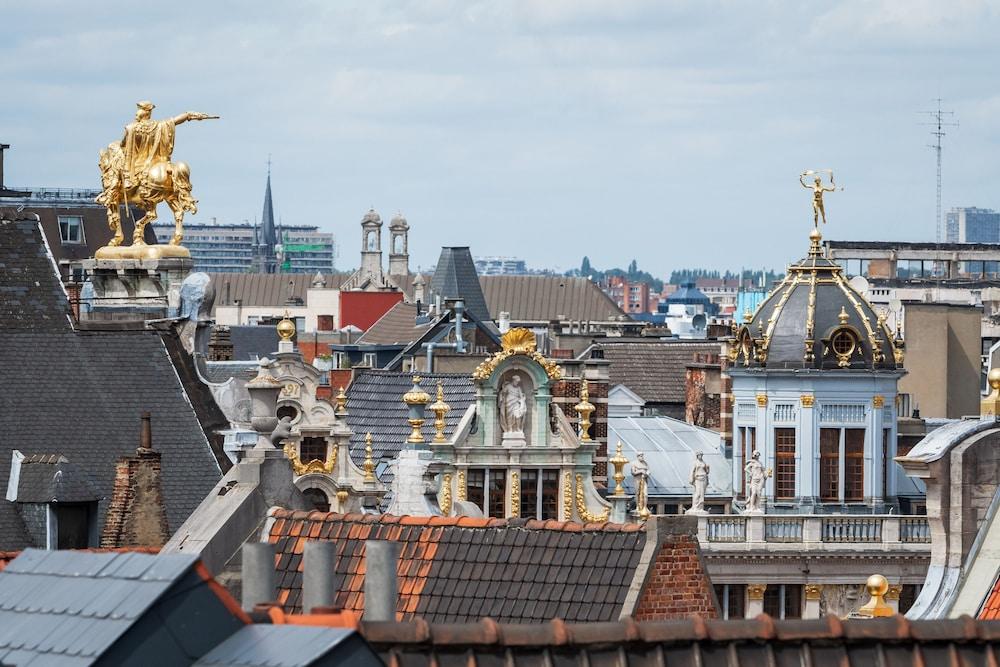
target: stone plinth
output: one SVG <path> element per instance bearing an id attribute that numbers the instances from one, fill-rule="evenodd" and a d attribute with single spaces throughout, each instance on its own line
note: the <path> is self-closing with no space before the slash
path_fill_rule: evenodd
<path id="1" fill-rule="evenodd" d="M 192 270 L 193 260 L 188 257 L 167 257 L 163 258 L 117 258 L 84 260 L 82 265 L 89 275 L 89 279 L 81 291 L 80 319 L 94 321 L 126 321 L 145 320 L 176 316 L 179 310 L 181 284 Z"/>

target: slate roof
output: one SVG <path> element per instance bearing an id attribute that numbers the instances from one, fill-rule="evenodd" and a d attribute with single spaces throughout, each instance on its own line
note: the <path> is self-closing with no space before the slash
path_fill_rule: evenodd
<path id="1" fill-rule="evenodd" d="M 16 497 L 17 502 L 34 503 L 64 502 L 68 503 L 81 502 L 93 502 L 102 498 L 86 470 L 61 456 L 47 455 L 34 455 L 23 460 L 20 465 Z"/>
<path id="2" fill-rule="evenodd" d="M 703 452 L 704 461 L 710 466 L 708 487 L 705 494 L 709 497 L 732 497 L 732 464 L 725 456 L 720 447 L 721 442 L 719 433 L 664 416 L 642 417 L 608 417 L 608 441 L 612 447 L 619 441 L 623 443 L 623 451 L 630 461 L 636 460 L 636 454 L 642 452 L 650 469 L 648 492 L 650 496 L 683 496 L 689 499 L 693 491 L 690 481 L 690 474 L 697 451 Z M 630 494 L 634 493 L 634 479 L 631 474 L 626 474 L 625 485 Z"/>
<path id="3" fill-rule="evenodd" d="M 546 322 L 553 320 L 607 321 L 621 317 L 630 319 L 597 285 L 585 278 L 534 275 L 512 276 L 481 276 L 480 281 L 489 308 L 495 317 L 499 317 L 500 312 L 510 312 L 512 322 Z"/>
<path id="4" fill-rule="evenodd" d="M 623 384 L 649 403 L 685 403 L 686 366 L 694 361 L 696 354 L 721 354 L 721 344 L 716 341 L 684 341 L 680 340 L 658 341 L 606 342 L 595 343 L 593 347 L 584 352 L 581 358 L 590 358 L 590 349 L 597 348 L 603 351 L 604 359 L 611 362 L 609 369 L 610 385 Z"/>
<path id="5" fill-rule="evenodd" d="M 357 341 L 358 345 L 370 344 L 377 345 L 403 345 L 411 343 L 419 338 L 432 326 L 431 322 L 416 325 L 417 306 L 412 304 L 400 301 L 391 308 L 366 331 Z"/>
<path id="6" fill-rule="evenodd" d="M 276 309 L 274 315 L 280 315 L 283 307 L 288 303 L 289 297 L 300 299 L 305 302 L 308 290 L 312 284 L 316 274 L 301 273 L 263 274 L 259 273 L 208 273 L 215 290 L 215 306 L 231 306 L 238 299 L 244 307 L 263 307 L 272 306 Z M 343 274 L 323 274 L 328 289 L 337 289 L 346 278 Z"/>
<path id="7" fill-rule="evenodd" d="M 638 524 L 585 524 L 570 522 L 460 517 L 408 517 L 291 511 L 275 508 L 269 513 L 274 519 L 267 539 L 276 545 L 278 600 L 288 612 L 297 611 L 301 605 L 302 555 L 306 539 L 330 540 L 338 543 L 334 582 L 337 592 L 334 605 L 349 611 L 363 611 L 364 549 L 365 539 L 385 539 L 403 542 L 398 569 L 400 598 L 397 610 L 403 621 L 420 616 L 430 622 L 466 622 L 486 616 L 502 622 L 534 622 L 556 618 L 577 621 L 609 621 L 619 618 L 646 543 L 646 535 Z"/>
<path id="8" fill-rule="evenodd" d="M 407 406 L 402 400 L 403 395 L 412 388 L 413 374 L 371 369 L 359 370 L 347 391 L 347 422 L 353 433 L 351 439 L 351 456 L 357 464 L 362 464 L 365 456 L 365 434 L 371 431 L 373 438 L 373 457 L 377 460 L 394 458 L 403 445 L 411 430 L 407 422 Z M 421 385 L 428 394 L 435 396 L 437 383 L 441 381 L 444 391 L 445 401 L 452 409 L 445 417 L 445 436 L 450 438 L 469 405 L 475 403 L 475 388 L 471 376 L 466 374 L 419 374 L 422 379 Z M 425 438 L 433 437 L 433 427 L 428 423 L 424 428 Z M 434 416 L 427 412 L 431 422 Z"/>
<path id="9" fill-rule="evenodd" d="M 175 530 L 219 480 L 221 471 L 160 336 L 153 331 L 74 332 L 64 318 L 68 305 L 36 223 L 0 223 L 0 284 L 8 288 L 0 293 L 0 321 L 0 383 L 10 389 L 0 393 L 0 484 L 9 480 L 12 451 L 16 449 L 25 454 L 60 454 L 89 473 L 101 495 L 111 497 L 117 458 L 134 454 L 138 441 L 140 413 L 152 412 L 154 447 L 162 453 L 162 486 L 169 525 Z M 0 550 L 20 549 L 32 545 L 15 506 L 3 499 L 0 503 Z M 103 523 L 108 500 L 98 506 L 98 533 Z"/>
<path id="10" fill-rule="evenodd" d="M 0 572 L 0 664 L 36 664 L 88 665 L 95 661 L 105 652 L 183 575 L 189 572 L 197 561 L 196 557 L 184 554 L 156 556 L 140 553 L 102 553 L 27 549 Z"/>
<path id="11" fill-rule="evenodd" d="M 69 317 L 70 310 L 64 289 L 57 277 L 55 265 L 40 237 L 38 223 L 33 221 L 10 221 L 0 219 L 0 331 L 67 332 L 72 330 Z"/>
<path id="12" fill-rule="evenodd" d="M 243 627 L 196 662 L 194 667 L 302 667 L 312 665 L 348 665 L 361 667 L 382 665 L 378 658 L 353 629 L 288 625 L 253 624 Z"/>
<path id="13" fill-rule="evenodd" d="M 638 623 L 630 619 L 611 623 L 568 623 L 558 620 L 533 625 L 500 624 L 489 618 L 474 624 L 450 624 L 363 622 L 360 631 L 388 665 L 458 665 L 480 667 L 504 664 L 532 667 L 555 665 L 563 667 L 645 667 L 658 664 L 670 667 L 730 667 L 769 666 L 854 667 L 884 665 L 898 667 L 956 667 L 993 664 L 1000 658 L 1000 622 L 974 621 L 968 617 L 931 621 L 909 621 L 902 616 L 841 621 L 835 617 L 809 620 L 776 620 L 762 614 L 755 619 L 722 621 L 699 619 Z"/>
<path id="14" fill-rule="evenodd" d="M 232 378 L 251 379 L 256 375 L 259 369 L 259 363 L 256 361 L 205 361 L 204 366 L 200 369 L 205 379 L 210 382 L 215 383 L 223 383 Z"/>
<path id="15" fill-rule="evenodd" d="M 246 361 L 272 357 L 277 353 L 279 340 L 276 327 L 272 325 L 241 325 L 237 326 L 230 326 L 230 337 L 233 347 L 233 361 Z"/>
<path id="16" fill-rule="evenodd" d="M 461 297 L 464 301 L 466 310 L 480 320 L 487 321 L 492 319 L 490 310 L 487 305 L 471 253 L 468 247 L 443 247 L 429 285 L 431 295 L 440 296 L 442 300 Z"/>

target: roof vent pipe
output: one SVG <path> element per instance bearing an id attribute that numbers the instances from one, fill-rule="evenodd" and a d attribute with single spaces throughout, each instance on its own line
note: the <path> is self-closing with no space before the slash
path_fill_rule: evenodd
<path id="1" fill-rule="evenodd" d="M 335 568 L 335 543 L 327 541 L 310 540 L 305 542 L 304 548 L 303 571 L 303 601 L 302 608 L 305 613 L 312 613 L 318 607 L 334 607 L 335 590 L 333 579 Z"/>
<path id="2" fill-rule="evenodd" d="M 397 575 L 397 565 L 400 549 L 399 542 L 383 540 L 365 540 L 366 568 L 364 582 L 364 621 L 396 621 L 396 611 L 398 598 Z"/>
<path id="3" fill-rule="evenodd" d="M 273 544 L 260 542 L 248 542 L 243 545 L 242 552 L 242 606 L 245 611 L 252 611 L 256 605 L 271 602 L 276 599 L 275 548 Z"/>

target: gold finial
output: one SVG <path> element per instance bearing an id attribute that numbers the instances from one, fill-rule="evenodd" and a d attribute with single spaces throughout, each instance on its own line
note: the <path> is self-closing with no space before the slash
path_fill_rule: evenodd
<path id="1" fill-rule="evenodd" d="M 868 578 L 866 585 L 866 589 L 871 598 L 867 603 L 857 610 L 856 615 L 862 618 L 885 617 L 894 616 L 896 612 L 884 601 L 884 597 L 889 589 L 889 584 L 886 578 L 879 574 L 874 574 Z"/>
<path id="2" fill-rule="evenodd" d="M 444 402 L 444 395 L 442 382 L 438 380 L 436 401 L 428 407 L 435 415 L 434 425 L 436 433 L 432 443 L 438 444 L 447 443 L 444 433 L 446 423 L 444 417 L 451 409 L 449 405 Z"/>
<path id="3" fill-rule="evenodd" d="M 336 403 L 335 410 L 335 414 L 342 417 L 348 415 L 346 405 L 347 397 L 344 386 L 340 386 L 338 393 L 335 398 Z"/>
<path id="4" fill-rule="evenodd" d="M 743 319 L 745 323 L 749 324 L 753 320 L 753 315 L 749 307 L 746 307 L 743 314 Z"/>
<path id="5" fill-rule="evenodd" d="M 613 465 L 615 471 L 613 477 L 615 481 L 614 496 L 621 496 L 625 495 L 625 490 L 623 483 L 625 477 L 624 472 L 624 468 L 628 461 L 622 452 L 623 446 L 620 440 L 617 443 L 615 456 L 608 461 Z"/>
<path id="6" fill-rule="evenodd" d="M 987 378 L 990 392 L 986 397 L 981 400 L 981 417 L 997 419 L 1000 414 L 1000 368 L 994 368 L 989 371 Z"/>
<path id="7" fill-rule="evenodd" d="M 839 321 L 842 326 L 847 324 L 849 319 L 849 315 L 846 311 L 845 306 L 843 306 L 838 316 Z"/>
<path id="8" fill-rule="evenodd" d="M 285 310 L 283 319 L 277 324 L 276 328 L 281 341 L 290 341 L 297 331 L 294 323 L 289 317 L 289 311 Z"/>
<path id="9" fill-rule="evenodd" d="M 364 482 L 375 482 L 376 480 L 374 473 L 374 469 L 375 467 L 372 456 L 373 449 L 372 444 L 372 436 L 371 432 L 367 432 L 365 438 L 365 457 L 363 465 L 364 474 Z"/>
<path id="10" fill-rule="evenodd" d="M 410 436 L 407 439 L 407 443 L 416 444 L 420 444 L 425 442 L 421 429 L 425 421 L 424 416 L 424 411 L 425 407 L 430 401 L 430 397 L 420 386 L 421 376 L 413 376 L 413 385 L 409 391 L 403 395 L 403 400 L 409 407 L 409 413 L 408 422 L 412 429 Z"/>
<path id="11" fill-rule="evenodd" d="M 810 243 L 809 256 L 814 257 L 822 256 L 822 249 L 821 245 L 822 235 L 818 228 L 813 228 L 809 235 Z"/>
<path id="12" fill-rule="evenodd" d="M 579 434 L 581 442 L 591 442 L 592 440 L 589 431 L 591 423 L 590 418 L 591 414 L 596 410 L 596 406 L 589 402 L 589 382 L 585 379 L 581 379 L 580 402 L 575 405 L 574 410 L 579 414 Z"/>

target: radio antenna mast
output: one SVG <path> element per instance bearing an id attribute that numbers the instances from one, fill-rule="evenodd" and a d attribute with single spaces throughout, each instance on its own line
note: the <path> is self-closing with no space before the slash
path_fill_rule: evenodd
<path id="1" fill-rule="evenodd" d="M 931 133 L 935 138 L 935 143 L 927 146 L 935 150 L 937 167 L 936 216 L 936 239 L 939 243 L 943 241 L 942 226 L 942 138 L 946 136 L 945 127 L 958 127 L 960 123 L 951 121 L 954 117 L 954 111 L 942 111 L 941 106 L 942 98 L 936 98 L 937 110 L 920 112 L 929 116 L 930 121 L 922 124 L 932 126 Z"/>

